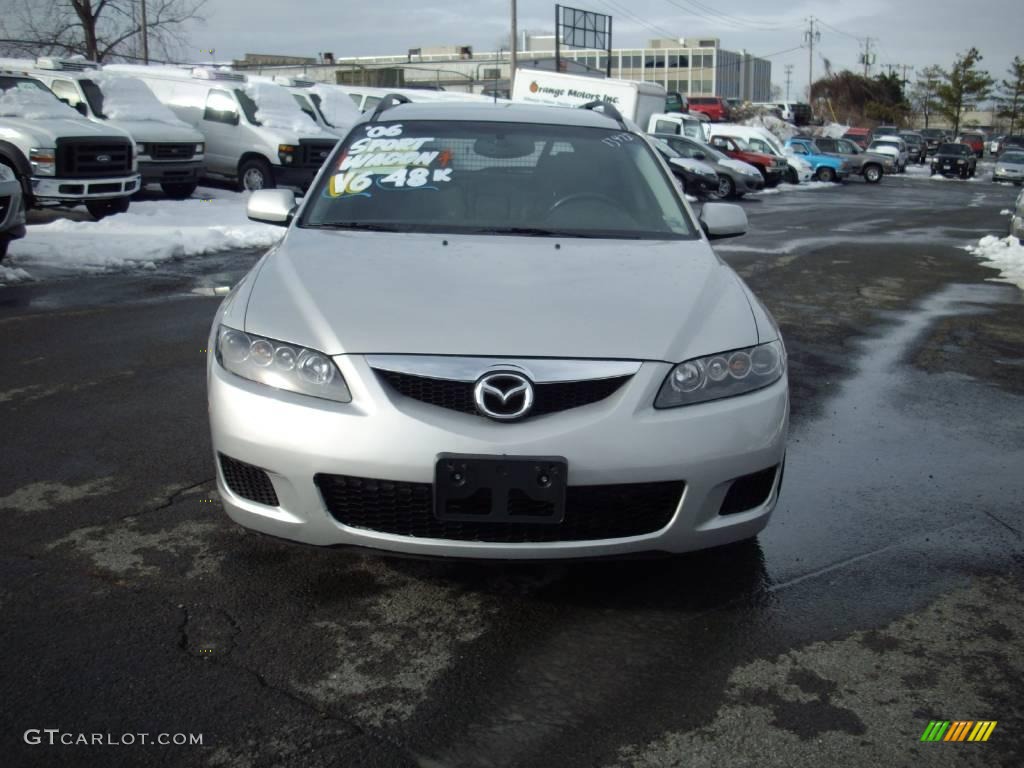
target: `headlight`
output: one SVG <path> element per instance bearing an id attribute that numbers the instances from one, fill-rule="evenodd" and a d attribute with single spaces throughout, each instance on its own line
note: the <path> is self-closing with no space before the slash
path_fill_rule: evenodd
<path id="1" fill-rule="evenodd" d="M 149 154 L 148 148 L 145 143 L 136 143 L 136 152 L 138 156 L 145 156 Z"/>
<path id="2" fill-rule="evenodd" d="M 30 159 L 33 175 L 46 176 L 54 176 L 56 163 L 55 158 L 55 149 L 51 148 L 30 148 Z"/>
<path id="3" fill-rule="evenodd" d="M 351 394 L 342 375 L 333 361 L 321 352 L 247 333 L 221 325 L 218 330 L 215 352 L 217 361 L 228 371 L 244 378 L 277 388 L 311 396 L 346 403 L 351 401 Z"/>
<path id="4" fill-rule="evenodd" d="M 966 161 L 962 159 L 958 159 L 957 162 L 958 165 L 961 165 L 966 163 Z"/>
<path id="5" fill-rule="evenodd" d="M 204 154 L 205 150 L 205 143 L 197 143 L 195 146 L 195 154 Z"/>
<path id="6" fill-rule="evenodd" d="M 654 404 L 659 409 L 699 403 L 746 393 L 768 386 L 781 378 L 786 368 L 785 350 L 781 341 L 774 341 L 752 347 L 690 360 L 675 366 L 662 385 Z"/>
<path id="7" fill-rule="evenodd" d="M 281 164 L 292 164 L 295 158 L 295 154 L 299 148 L 294 145 L 281 144 L 278 148 L 278 153 Z"/>

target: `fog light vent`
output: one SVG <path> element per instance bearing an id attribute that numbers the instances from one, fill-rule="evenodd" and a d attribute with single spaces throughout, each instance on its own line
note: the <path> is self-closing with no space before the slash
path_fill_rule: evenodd
<path id="1" fill-rule="evenodd" d="M 766 503 L 771 493 L 778 465 L 757 472 L 742 476 L 734 480 L 722 504 L 719 514 L 723 515 L 739 513 L 754 509 Z"/>
<path id="2" fill-rule="evenodd" d="M 221 469 L 227 486 L 232 492 L 241 497 L 251 501 L 269 506 L 278 506 L 279 502 L 272 483 L 267 473 L 262 469 L 236 460 L 224 455 L 220 454 Z"/>

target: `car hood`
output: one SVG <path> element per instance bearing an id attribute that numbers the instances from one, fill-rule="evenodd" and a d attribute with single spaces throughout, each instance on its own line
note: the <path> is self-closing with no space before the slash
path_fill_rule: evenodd
<path id="1" fill-rule="evenodd" d="M 204 136 L 194 128 L 183 123 L 175 124 L 150 120 L 129 120 L 119 119 L 112 120 L 108 123 L 130 133 L 135 140 L 139 142 L 200 143 L 204 141 Z"/>
<path id="2" fill-rule="evenodd" d="M 1000 161 L 996 163 L 996 169 L 1006 169 L 1019 171 L 1024 169 L 1024 162 Z"/>
<path id="3" fill-rule="evenodd" d="M 57 138 L 84 137 L 90 138 L 99 137 L 113 137 L 131 139 L 130 135 L 117 127 L 96 123 L 86 119 L 66 118 L 31 119 L 8 117 L 2 117 L 0 121 L 0 126 L 4 126 L 35 137 L 35 146 L 42 146 L 45 138 L 47 146 L 54 146 Z"/>
<path id="4" fill-rule="evenodd" d="M 689 158 L 670 158 L 669 161 L 671 165 L 677 166 L 693 174 L 711 177 L 717 177 L 717 174 L 711 166 L 704 162 Z"/>
<path id="5" fill-rule="evenodd" d="M 666 241 L 351 232 L 294 228 L 263 265 L 253 287 L 244 321 L 248 332 L 318 349 L 329 354 L 410 354 L 657 360 L 673 362 L 757 343 L 757 331 L 749 301 L 738 277 L 716 257 L 706 240 Z"/>
<path id="6" fill-rule="evenodd" d="M 728 157 L 718 161 L 719 164 L 732 170 L 750 175 L 755 175 L 760 176 L 760 174 L 756 167 L 748 163 Z"/>

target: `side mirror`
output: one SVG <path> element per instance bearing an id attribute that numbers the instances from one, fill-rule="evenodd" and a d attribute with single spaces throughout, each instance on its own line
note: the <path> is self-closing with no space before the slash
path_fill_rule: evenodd
<path id="1" fill-rule="evenodd" d="M 744 210 L 739 205 L 722 203 L 708 203 L 703 206 L 700 216 L 700 222 L 707 236 L 711 240 L 722 239 L 740 236 L 746 234 L 748 227 L 748 221 Z"/>
<path id="2" fill-rule="evenodd" d="M 247 203 L 247 215 L 250 220 L 281 226 L 288 226 L 295 212 L 296 204 L 294 193 L 290 190 L 282 189 L 267 189 L 252 192 Z"/>

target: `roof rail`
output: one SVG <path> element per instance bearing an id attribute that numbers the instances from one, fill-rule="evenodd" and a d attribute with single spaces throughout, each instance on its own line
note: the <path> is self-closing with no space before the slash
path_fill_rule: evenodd
<path id="1" fill-rule="evenodd" d="M 394 93 L 389 93 L 383 97 L 374 110 L 367 122 L 373 122 L 385 111 L 399 104 L 405 104 L 412 103 L 412 100 L 402 94 Z"/>
<path id="2" fill-rule="evenodd" d="M 623 130 L 629 130 L 624 118 L 618 110 L 611 104 L 605 101 L 599 100 L 595 100 L 579 106 L 580 109 L 585 109 L 599 112 L 616 121 Z"/>

